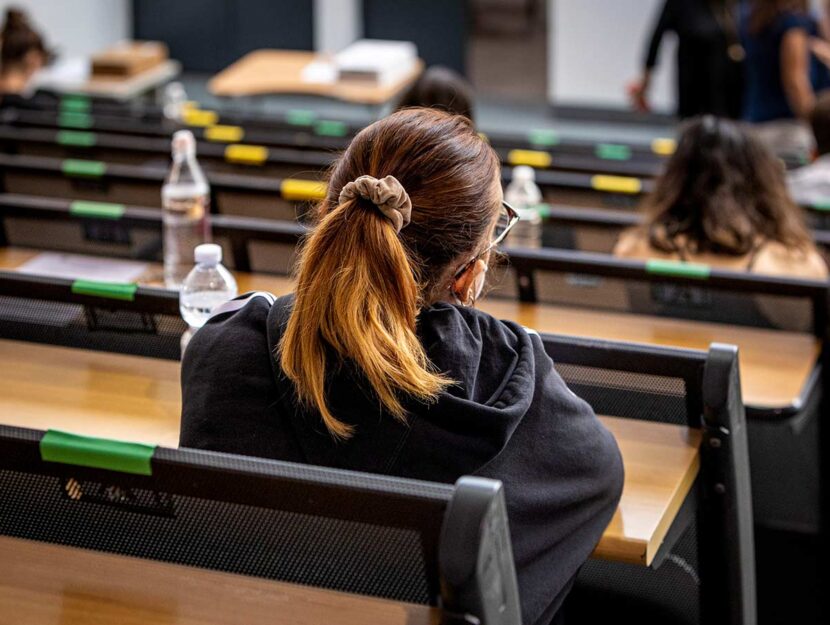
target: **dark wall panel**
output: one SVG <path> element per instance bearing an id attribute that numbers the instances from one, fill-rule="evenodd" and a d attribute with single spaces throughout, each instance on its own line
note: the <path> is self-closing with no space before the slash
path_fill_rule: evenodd
<path id="1" fill-rule="evenodd" d="M 364 11 L 364 37 L 378 39 L 406 40 L 413 41 L 418 47 L 419 56 L 429 65 L 440 64 L 465 74 L 466 62 L 465 58 L 467 21 L 466 0 L 363 0 Z"/>
<path id="2" fill-rule="evenodd" d="M 252 49 L 267 48 L 309 50 L 313 49 L 313 0 L 133 0 L 134 38 L 164 41 L 169 46 L 172 57 L 181 61 L 185 70 L 193 71 L 218 72 Z"/>

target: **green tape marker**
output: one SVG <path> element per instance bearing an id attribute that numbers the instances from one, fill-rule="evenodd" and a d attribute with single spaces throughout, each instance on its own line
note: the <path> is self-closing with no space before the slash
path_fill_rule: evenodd
<path id="1" fill-rule="evenodd" d="M 67 159 L 62 162 L 62 170 L 64 175 L 72 177 L 92 177 L 96 178 L 101 177 L 106 173 L 106 163 L 99 161 L 76 159 Z"/>
<path id="2" fill-rule="evenodd" d="M 91 108 L 91 99 L 87 96 L 79 94 L 65 94 L 60 101 L 60 109 L 65 112 L 84 113 L 88 113 Z"/>
<path id="3" fill-rule="evenodd" d="M 151 462 L 155 447 L 149 445 L 82 436 L 55 430 L 48 430 L 41 439 L 39 446 L 41 459 L 45 461 L 88 467 L 141 475 L 153 475 Z"/>
<path id="4" fill-rule="evenodd" d="M 316 116 L 314 112 L 309 110 L 304 110 L 297 109 L 293 110 L 289 110 L 285 116 L 285 120 L 288 124 L 300 126 L 310 126 L 314 123 Z"/>
<path id="5" fill-rule="evenodd" d="M 125 301 L 134 301 L 138 286 L 133 283 L 115 283 L 84 280 L 75 280 L 72 284 L 71 290 L 73 294 L 92 296 Z"/>
<path id="6" fill-rule="evenodd" d="M 646 262 L 646 272 L 649 273 L 659 275 L 690 278 L 702 280 L 708 279 L 711 273 L 711 269 L 708 265 L 656 259 L 653 259 Z"/>
<path id="7" fill-rule="evenodd" d="M 57 132 L 56 137 L 56 142 L 61 145 L 76 147 L 91 147 L 95 145 L 97 141 L 97 135 L 92 132 L 69 130 L 62 130 Z"/>
<path id="8" fill-rule="evenodd" d="M 348 128 L 346 124 L 340 121 L 326 120 L 320 120 L 314 124 L 314 129 L 316 134 L 323 136 L 342 137 L 348 135 Z"/>
<path id="9" fill-rule="evenodd" d="M 551 217 L 552 210 L 550 205 L 546 203 L 536 205 L 536 209 L 538 213 L 543 219 Z"/>
<path id="10" fill-rule="evenodd" d="M 598 144 L 596 147 L 595 153 L 598 158 L 605 160 L 629 160 L 631 157 L 631 148 L 625 145 L 611 144 Z"/>
<path id="11" fill-rule="evenodd" d="M 816 211 L 826 212 L 830 212 L 830 200 L 826 200 L 810 204 L 810 208 Z"/>
<path id="12" fill-rule="evenodd" d="M 70 215 L 89 218 L 116 220 L 120 219 L 123 215 L 125 211 L 125 206 L 121 204 L 87 201 L 77 200 L 70 203 Z"/>
<path id="13" fill-rule="evenodd" d="M 548 147 L 557 145 L 560 143 L 560 139 L 555 131 L 547 129 L 537 129 L 529 132 L 528 136 L 528 140 L 533 146 L 540 147 Z"/>
<path id="14" fill-rule="evenodd" d="M 63 111 L 58 114 L 58 124 L 60 127 L 69 128 L 88 129 L 93 126 L 93 117 L 87 114 L 79 112 Z"/>

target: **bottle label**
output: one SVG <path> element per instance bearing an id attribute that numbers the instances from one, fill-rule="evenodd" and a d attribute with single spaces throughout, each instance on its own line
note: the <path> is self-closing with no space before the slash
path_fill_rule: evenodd
<path id="1" fill-rule="evenodd" d="M 209 212 L 209 204 L 210 200 L 208 195 L 198 195 L 198 196 L 183 198 L 165 198 L 164 203 L 164 209 L 167 214 L 190 220 L 202 220 Z"/>

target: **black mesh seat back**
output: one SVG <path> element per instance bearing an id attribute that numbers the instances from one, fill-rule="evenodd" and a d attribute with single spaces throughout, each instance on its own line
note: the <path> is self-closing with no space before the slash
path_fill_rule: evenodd
<path id="1" fill-rule="evenodd" d="M 435 605 L 438 597 L 437 542 L 444 511 L 453 489 L 448 486 L 184 450 L 163 450 L 164 466 L 159 476 L 143 477 L 36 461 L 32 449 L 0 458 L 0 534 L 222 571 L 408 602 Z M 0 446 L 5 451 L 27 443 L 5 440 Z M 20 455 L 30 457 L 26 462 L 14 462 Z M 1 436 L 11 428 L 0 428 Z"/>
<path id="2" fill-rule="evenodd" d="M 699 287 L 669 283 L 651 283 L 647 281 L 567 272 L 536 270 L 533 275 L 537 302 L 542 303 L 692 320 L 803 332 L 812 331 L 812 303 L 808 298 L 765 294 L 744 293 L 706 287 L 703 281 Z M 492 294 L 497 297 L 516 298 L 519 293 L 515 271 L 507 265 L 495 271 L 491 280 Z"/>
<path id="3" fill-rule="evenodd" d="M 171 314 L 151 313 L 127 309 L 114 300 L 99 306 L 90 306 L 38 298 L 37 289 L 33 288 L 31 297 L 0 295 L 0 338 L 26 341 L 169 359 L 179 359 L 181 337 L 186 328 L 185 322 L 178 316 Z"/>
<path id="4" fill-rule="evenodd" d="M 547 350 L 569 388 L 591 404 L 597 414 L 699 427 L 702 408 L 702 371 L 705 360 L 704 353 L 631 346 L 626 347 L 604 342 L 543 336 Z M 700 624 L 700 604 L 696 522 L 693 520 L 658 568 L 590 559 L 583 567 L 565 607 L 565 622 L 583 625 L 605 622 L 663 623 Z M 585 344 L 585 348 L 573 349 L 573 342 Z"/>

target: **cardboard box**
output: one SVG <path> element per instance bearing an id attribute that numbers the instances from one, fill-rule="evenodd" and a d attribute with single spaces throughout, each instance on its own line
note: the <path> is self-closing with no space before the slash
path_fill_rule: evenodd
<path id="1" fill-rule="evenodd" d="M 148 70 L 166 61 L 169 55 L 167 46 L 162 42 L 125 41 L 94 55 L 92 59 L 92 78 L 128 78 Z"/>

